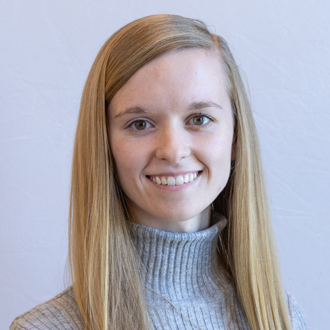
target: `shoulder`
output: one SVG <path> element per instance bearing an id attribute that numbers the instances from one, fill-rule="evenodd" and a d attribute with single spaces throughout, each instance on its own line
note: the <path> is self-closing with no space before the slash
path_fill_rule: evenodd
<path id="1" fill-rule="evenodd" d="M 80 330 L 84 329 L 79 309 L 76 303 L 74 293 L 72 287 L 69 287 L 61 293 L 49 300 L 35 307 L 23 314 L 17 317 L 12 323 L 9 330 L 60 330 L 64 329 L 69 330 Z"/>
<path id="2" fill-rule="evenodd" d="M 305 316 L 303 311 L 299 304 L 298 304 L 296 300 L 290 293 L 286 293 L 286 298 L 289 312 L 291 320 L 292 328 L 294 330 L 307 330 L 307 324 L 306 326 Z"/>

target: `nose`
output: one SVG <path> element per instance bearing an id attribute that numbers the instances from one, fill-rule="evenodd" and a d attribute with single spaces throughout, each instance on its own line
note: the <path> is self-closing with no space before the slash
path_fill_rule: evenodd
<path id="1" fill-rule="evenodd" d="M 189 157 L 191 150 L 190 151 L 189 141 L 187 141 L 187 137 L 183 129 L 167 128 L 158 133 L 156 140 L 156 157 L 161 160 L 166 160 L 169 164 L 173 165 L 177 164 L 184 158 Z"/>

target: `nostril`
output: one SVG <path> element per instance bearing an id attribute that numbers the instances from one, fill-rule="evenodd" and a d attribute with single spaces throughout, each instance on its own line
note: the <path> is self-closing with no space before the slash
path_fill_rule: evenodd
<path id="1" fill-rule="evenodd" d="M 157 149 L 155 154 L 158 159 L 166 160 L 170 163 L 172 164 L 176 164 L 180 162 L 183 158 L 185 158 L 189 157 L 190 153 L 190 148 L 181 143 L 177 142 L 178 143 L 168 143 L 164 145 L 159 146 Z"/>

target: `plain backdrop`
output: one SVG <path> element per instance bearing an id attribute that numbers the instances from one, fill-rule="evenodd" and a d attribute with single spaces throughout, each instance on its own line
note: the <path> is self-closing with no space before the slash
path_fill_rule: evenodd
<path id="1" fill-rule="evenodd" d="M 0 213 L 0 329 L 7 329 L 15 317 L 58 293 L 65 288 L 65 267 L 67 252 L 67 228 L 72 150 L 81 94 L 89 70 L 98 51 L 107 38 L 118 29 L 134 19 L 151 14 L 164 13 L 176 14 L 204 20 L 212 31 L 223 36 L 228 42 L 249 86 L 251 101 L 259 134 L 277 245 L 285 289 L 293 294 L 304 309 L 310 329 L 328 330 L 330 322 L 330 265 L 330 193 L 330 92 L 330 2 L 326 0 L 307 1 L 297 0 L 183 0 L 139 0 L 64 0 L 51 1 L 47 0 L 1 0 L 0 8 Z"/>

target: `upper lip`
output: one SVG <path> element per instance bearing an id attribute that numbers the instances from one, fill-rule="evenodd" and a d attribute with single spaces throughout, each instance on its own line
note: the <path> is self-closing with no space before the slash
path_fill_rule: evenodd
<path id="1" fill-rule="evenodd" d="M 185 175 L 191 173 L 199 172 L 202 170 L 186 170 L 188 171 L 173 172 L 166 172 L 155 174 L 150 174 L 146 176 L 160 176 L 158 177 L 165 176 L 172 176 L 172 177 L 181 175 Z"/>

